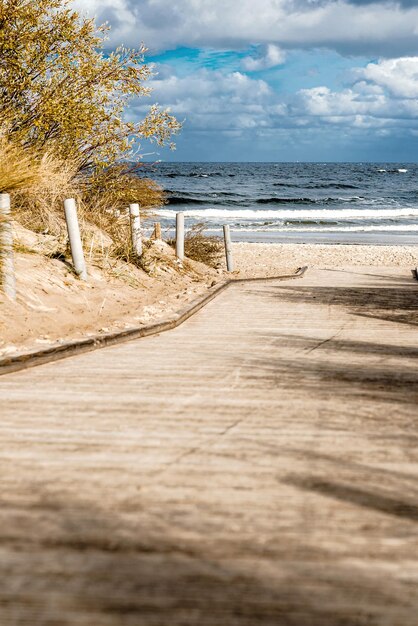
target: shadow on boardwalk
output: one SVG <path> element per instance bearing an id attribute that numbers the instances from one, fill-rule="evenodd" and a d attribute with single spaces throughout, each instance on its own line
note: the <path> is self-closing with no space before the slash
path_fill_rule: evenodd
<path id="1" fill-rule="evenodd" d="M 418 347 L 377 342 L 342 339 L 337 336 L 322 341 L 313 336 L 308 337 L 305 330 L 299 335 L 269 333 L 268 339 L 260 333 L 260 343 L 269 341 L 271 348 L 266 357 L 250 356 L 246 361 L 242 374 L 249 384 L 264 386 L 268 388 L 279 386 L 295 392 L 301 387 L 318 395 L 331 395 L 336 398 L 361 396 L 364 400 L 418 405 L 418 370 L 416 361 L 418 357 Z M 344 314 L 410 325 L 418 325 L 418 286 L 403 279 L 398 287 L 387 287 L 388 277 L 382 277 L 382 288 L 280 286 L 263 291 L 262 298 L 271 298 L 296 304 L 325 305 L 344 308 Z M 275 356 L 274 346 L 287 348 L 287 354 L 295 354 L 294 358 Z M 315 313 L 313 309 L 313 327 Z"/>
<path id="2" fill-rule="evenodd" d="M 391 286 L 396 278 L 381 277 L 382 287 L 324 287 L 282 286 L 275 289 L 270 289 L 268 293 L 271 297 L 277 297 L 293 303 L 302 303 L 300 302 L 341 306 L 350 310 L 353 314 L 386 321 L 418 325 L 418 283 L 412 281 L 399 280 L 399 285 Z"/>
<path id="3" fill-rule="evenodd" d="M 118 517 L 105 509 L 92 510 L 79 501 L 49 496 L 43 500 L 40 496 L 36 503 L 37 519 L 32 521 L 30 534 L 19 533 L 18 525 L 3 529 L 0 603 L 4 624 L 69 625 L 146 626 L 329 626 L 414 625 L 416 613 L 394 583 L 387 582 L 379 569 L 368 575 L 358 567 L 336 562 L 335 555 L 319 547 L 311 548 L 299 541 L 293 544 L 279 538 L 271 546 L 241 541 L 224 543 L 221 538 L 212 537 L 210 531 L 189 539 L 176 537 L 168 507 L 164 518 L 139 525 L 137 519 L 128 521 L 134 510 L 120 510 Z M 305 481 L 295 477 L 286 479 L 288 484 L 362 505 L 366 494 L 320 482 Z M 375 496 L 374 503 L 377 510 L 388 512 L 388 502 Z M 408 516 L 416 520 L 416 510 L 411 509 Z M 9 550 L 4 549 L 7 532 Z"/>
<path id="4" fill-rule="evenodd" d="M 63 401 L 66 389 L 77 389 L 79 361 L 68 362 L 69 374 L 44 420 L 44 397 L 33 399 L 38 408 L 9 423 L 3 437 L 0 549 L 0 622 L 8 626 L 350 626 L 416 626 L 418 612 L 417 581 L 418 493 L 416 470 L 418 384 L 417 347 L 379 342 L 339 339 L 334 317 L 322 341 L 315 337 L 315 307 L 309 307 L 303 336 L 284 334 L 279 323 L 263 334 L 249 325 L 237 330 L 234 318 L 222 345 L 201 342 L 189 369 L 183 369 L 182 353 L 187 339 L 186 333 L 171 335 L 172 369 L 183 376 L 161 391 L 161 360 L 155 362 L 153 375 L 128 379 L 145 354 L 118 348 L 127 401 L 116 403 L 108 394 L 109 411 L 96 399 L 105 389 L 82 388 L 77 400 L 86 413 Z M 417 291 L 399 281 L 399 287 L 371 288 L 280 286 L 254 292 L 259 297 L 333 306 L 357 318 L 364 315 L 416 325 Z M 34 389 L 48 397 L 50 381 L 27 376 L 24 402 Z M 170 344 L 166 337 L 148 344 L 153 352 Z M 276 306 L 262 319 L 276 322 Z M 322 306 L 322 320 L 328 321 L 328 309 Z M 297 315 L 298 306 L 281 310 Z M 243 344 L 230 348 L 236 336 Z"/>
<path id="5" fill-rule="evenodd" d="M 309 360 L 304 356 L 292 359 L 269 357 L 262 359 L 257 357 L 249 358 L 241 369 L 241 376 L 249 385 L 273 389 L 281 388 L 286 389 L 288 393 L 297 393 L 303 386 L 303 391 L 309 395 L 310 391 L 317 398 L 331 397 L 335 401 L 347 399 L 354 402 L 361 399 L 370 403 L 397 403 L 401 405 L 418 405 L 418 371 L 415 364 L 405 365 L 398 364 L 395 370 L 393 365 L 386 365 L 354 362 L 346 356 L 346 363 L 331 360 L 333 350 L 337 353 L 348 351 L 351 346 L 339 341 L 328 341 L 326 347 L 321 345 L 322 358 L 313 358 Z M 354 347 L 357 355 L 392 353 L 392 347 L 366 343 L 360 347 L 357 343 Z M 394 348 L 393 352 L 398 356 L 405 354 L 415 357 L 415 350 Z M 288 347 L 292 347 L 291 338 L 285 337 L 282 342 L 287 342 Z M 295 353 L 299 344 L 296 337 L 294 343 Z"/>
<path id="6" fill-rule="evenodd" d="M 414 522 L 418 522 L 418 504 L 398 497 L 376 493 L 376 490 L 368 490 L 332 481 L 325 478 L 316 478 L 309 476 L 288 476 L 283 481 L 285 484 L 292 485 L 301 489 L 317 493 L 345 502 L 349 503 L 389 515 L 409 520 Z"/>

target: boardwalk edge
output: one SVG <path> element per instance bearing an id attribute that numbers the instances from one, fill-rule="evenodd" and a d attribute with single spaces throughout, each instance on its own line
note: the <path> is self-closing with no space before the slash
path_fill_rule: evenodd
<path id="1" fill-rule="evenodd" d="M 42 350 L 22 354 L 5 358 L 0 360 L 0 376 L 6 374 L 48 363 L 109 346 L 140 338 L 158 334 L 176 328 L 200 310 L 222 292 L 232 285 L 246 283 L 296 279 L 302 278 L 308 268 L 305 266 L 300 268 L 293 274 L 283 275 L 274 277 L 241 279 L 228 279 L 212 288 L 202 296 L 192 302 L 187 306 L 168 318 L 147 326 L 144 326 L 74 341 Z"/>

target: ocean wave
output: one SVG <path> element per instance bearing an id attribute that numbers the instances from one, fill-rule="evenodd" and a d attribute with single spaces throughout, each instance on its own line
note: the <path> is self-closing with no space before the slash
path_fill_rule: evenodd
<path id="1" fill-rule="evenodd" d="M 345 183 L 310 183 L 306 184 L 297 183 L 299 184 L 278 182 L 273 184 L 274 187 L 293 188 L 318 189 L 339 189 L 343 190 L 348 189 L 361 189 L 357 185 Z"/>
<path id="2" fill-rule="evenodd" d="M 298 228 L 286 226 L 281 227 L 265 228 L 260 227 L 256 228 L 238 228 L 237 230 L 244 232 L 318 232 L 393 232 L 418 232 L 418 224 L 412 225 L 401 225 L 397 224 L 385 225 L 366 225 L 361 225 L 339 226 L 316 226 L 308 227 L 304 226 Z"/>
<path id="3" fill-rule="evenodd" d="M 352 184 L 340 183 L 321 183 L 317 184 L 307 185 L 306 188 L 315 189 L 342 189 L 340 190 L 349 189 L 357 189 L 361 188 L 357 186 Z"/>
<path id="4" fill-rule="evenodd" d="M 224 175 L 220 172 L 203 173 L 197 172 L 193 172 L 188 174 L 189 177 L 194 178 L 202 178 L 217 177 L 221 177 Z"/>
<path id="5" fill-rule="evenodd" d="M 255 202 L 241 194 L 226 192 L 215 192 L 204 194 L 200 197 L 195 197 L 199 194 L 193 195 L 186 192 L 181 195 L 169 195 L 167 199 L 168 205 L 208 205 L 233 206 L 240 205 L 238 206 L 247 205 L 250 201 L 253 205 Z M 167 194 L 174 193 L 170 190 L 165 190 Z"/>
<path id="6" fill-rule="evenodd" d="M 341 222 L 337 220 L 317 219 L 318 220 L 306 219 L 290 219 L 284 221 L 284 225 L 296 226 L 300 225 L 302 226 L 317 225 L 315 226 L 322 225 L 331 225 L 338 226 Z M 274 225 L 276 222 L 269 222 Z"/>
<path id="7" fill-rule="evenodd" d="M 258 204 L 315 204 L 319 201 L 316 199 L 306 197 L 294 198 L 288 198 L 270 197 L 268 198 L 260 198 L 255 201 Z M 329 200 L 327 199 L 323 199 L 322 202 Z"/>
<path id="8" fill-rule="evenodd" d="M 263 219 L 273 219 L 275 220 L 286 219 L 333 220 L 343 220 L 350 219 L 363 220 L 368 219 L 381 220 L 403 218 L 414 218 L 418 217 L 418 208 L 377 209 L 356 209 L 352 208 L 338 209 L 287 209 L 265 210 L 243 209 L 224 209 L 209 208 L 205 209 L 194 209 L 184 211 L 185 216 L 194 218 L 205 219 L 242 219 L 246 220 Z M 175 211 L 168 209 L 161 209 L 156 212 L 162 217 L 174 218 Z M 207 204 L 206 201 L 195 200 L 186 198 L 190 203 L 203 204 Z"/>
<path id="9" fill-rule="evenodd" d="M 179 172 L 166 172 L 168 173 L 162 172 L 163 176 L 169 178 L 202 178 L 217 177 L 221 177 L 225 175 L 220 172 L 211 172 L 207 173 L 201 172 L 194 172 L 186 173 L 188 172 L 183 173 Z M 231 176 L 231 174 L 228 175 Z"/>
<path id="10" fill-rule="evenodd" d="M 336 197 L 317 198 L 303 197 L 298 197 L 294 198 L 290 197 L 283 198 L 274 196 L 275 197 L 264 198 L 260 198 L 254 201 L 257 204 L 329 204 L 339 202 L 357 202 L 360 200 L 364 200 L 364 198 L 360 196 Z"/>
<path id="11" fill-rule="evenodd" d="M 208 203 L 207 200 L 186 196 L 172 196 L 168 198 L 168 205 L 205 205 Z"/>
<path id="12" fill-rule="evenodd" d="M 219 191 L 217 192 L 212 192 L 208 194 L 210 198 L 217 197 L 230 197 L 237 198 L 237 202 L 239 198 L 245 198 L 247 197 L 243 194 L 235 192 L 227 192 Z"/>

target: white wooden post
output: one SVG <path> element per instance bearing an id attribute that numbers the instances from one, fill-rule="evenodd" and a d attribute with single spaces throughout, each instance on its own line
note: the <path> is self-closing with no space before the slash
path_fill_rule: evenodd
<path id="1" fill-rule="evenodd" d="M 176 255 L 179 260 L 184 261 L 184 243 L 185 239 L 184 226 L 184 213 L 181 212 L 176 214 Z"/>
<path id="2" fill-rule="evenodd" d="M 129 209 L 130 215 L 131 235 L 132 241 L 132 245 L 134 252 L 138 257 L 142 257 L 142 241 L 141 234 L 140 213 L 139 204 L 130 204 Z"/>
<path id="3" fill-rule="evenodd" d="M 78 221 L 76 204 L 74 199 L 66 199 L 64 202 L 65 217 L 67 226 L 73 263 L 76 274 L 83 280 L 87 280 L 87 272 L 84 257 Z"/>
<path id="4" fill-rule="evenodd" d="M 233 258 L 232 249 L 232 245 L 230 231 L 230 225 L 224 225 L 223 227 L 225 247 L 225 251 L 227 270 L 229 272 L 233 272 L 234 270 Z"/>
<path id="5" fill-rule="evenodd" d="M 2 193 L 0 196 L 0 261 L 1 283 L 2 289 L 7 296 L 13 300 L 16 300 L 16 288 L 14 268 L 13 249 L 13 233 L 11 221 L 10 194 Z"/>

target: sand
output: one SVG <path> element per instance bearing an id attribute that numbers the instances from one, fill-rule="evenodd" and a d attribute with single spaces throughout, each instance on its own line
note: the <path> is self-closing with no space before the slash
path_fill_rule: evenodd
<path id="1" fill-rule="evenodd" d="M 285 268 L 295 268 L 306 265 L 312 268 L 328 268 L 349 266 L 394 267 L 404 267 L 408 273 L 418 265 L 418 246 L 347 245 L 329 244 L 275 244 L 253 243 L 233 243 L 233 249 L 236 268 L 239 272 L 241 277 L 262 276 L 273 276 Z"/>
<path id="2" fill-rule="evenodd" d="M 402 267 L 407 275 L 418 265 L 418 246 L 393 246 L 233 243 L 235 270 L 232 276 L 227 274 L 223 258 L 218 270 L 196 263 L 189 264 L 186 269 L 162 265 L 151 275 L 124 262 L 114 262 L 104 269 L 93 262 L 88 263 L 89 280 L 85 284 L 72 273 L 69 259 L 53 259 L 41 252 L 39 237 L 20 228 L 19 232 L 21 252 L 16 252 L 15 259 L 18 296 L 16 304 L 11 302 L 0 292 L 0 358 L 94 335 L 146 325 L 163 318 L 180 309 L 203 293 L 211 286 L 228 278 L 268 277 L 294 273 L 298 267 L 323 268 L 363 266 Z M 162 251 L 173 259 L 174 252 L 162 243 Z"/>
<path id="3" fill-rule="evenodd" d="M 163 318 L 180 309 L 214 284 L 224 279 L 222 270 L 217 271 L 199 263 L 188 263 L 183 267 L 176 263 L 174 250 L 162 242 L 155 243 L 154 247 L 157 257 L 163 257 L 164 263 L 150 262 L 151 274 L 121 261 L 110 260 L 105 264 L 92 261 L 87 262 L 88 282 L 78 280 L 72 270 L 70 258 L 54 259 L 39 251 L 40 239 L 21 231 L 16 247 L 26 252 L 15 252 L 15 266 L 17 293 L 17 302 L 11 302 L 0 290 L 0 358 L 53 346 L 64 342 L 146 325 Z"/>

